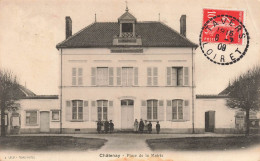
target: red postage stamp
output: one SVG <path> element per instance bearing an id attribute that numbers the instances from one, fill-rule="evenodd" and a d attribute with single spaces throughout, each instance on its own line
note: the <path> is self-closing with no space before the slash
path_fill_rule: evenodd
<path id="1" fill-rule="evenodd" d="M 230 10 L 209 9 L 203 9 L 203 25 L 207 23 L 206 29 L 208 30 L 203 30 L 201 42 L 206 42 L 217 43 L 236 44 L 241 45 L 242 41 L 241 37 L 243 36 L 243 32 L 242 27 L 240 27 L 244 22 L 244 11 Z"/>

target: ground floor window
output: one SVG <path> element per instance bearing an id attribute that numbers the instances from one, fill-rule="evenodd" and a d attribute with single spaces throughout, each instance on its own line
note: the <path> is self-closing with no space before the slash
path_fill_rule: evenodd
<path id="1" fill-rule="evenodd" d="M 147 100 L 147 119 L 150 120 L 156 120 L 158 117 L 158 111 L 157 113 L 158 109 L 158 100 Z"/>
<path id="2" fill-rule="evenodd" d="M 60 121 L 60 111 L 58 110 L 53 110 L 50 112 L 52 112 L 52 116 L 51 119 L 52 117 L 52 121 Z"/>
<path id="3" fill-rule="evenodd" d="M 176 120 L 179 119 L 183 119 L 183 100 L 172 100 L 172 119 Z"/>
<path id="4" fill-rule="evenodd" d="M 26 125 L 36 125 L 37 123 L 37 111 L 26 111 Z"/>
<path id="5" fill-rule="evenodd" d="M 108 103 L 108 101 L 106 100 L 98 100 L 97 102 L 97 106 L 98 120 L 107 120 Z"/>
<path id="6" fill-rule="evenodd" d="M 73 100 L 72 103 L 72 119 L 75 120 L 82 120 L 83 118 L 83 101 L 81 100 Z"/>

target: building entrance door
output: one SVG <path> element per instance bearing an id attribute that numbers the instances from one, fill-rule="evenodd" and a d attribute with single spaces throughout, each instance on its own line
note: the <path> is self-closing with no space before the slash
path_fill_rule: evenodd
<path id="1" fill-rule="evenodd" d="M 40 132 L 50 132 L 50 122 L 49 119 L 50 121 L 49 116 L 49 112 L 47 111 L 44 111 L 40 112 Z"/>
<path id="2" fill-rule="evenodd" d="M 133 129 L 134 119 L 134 101 L 129 99 L 125 100 L 121 100 L 121 128 L 124 129 Z"/>
<path id="3" fill-rule="evenodd" d="M 205 132 L 214 132 L 215 126 L 215 111 L 209 111 L 205 112 Z"/>

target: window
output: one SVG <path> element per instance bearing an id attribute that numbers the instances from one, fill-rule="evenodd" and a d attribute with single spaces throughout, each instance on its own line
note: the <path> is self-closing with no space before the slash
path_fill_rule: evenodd
<path id="1" fill-rule="evenodd" d="M 83 69 L 81 68 L 72 68 L 72 85 L 83 85 Z"/>
<path id="2" fill-rule="evenodd" d="M 37 111 L 26 111 L 26 125 L 37 125 Z"/>
<path id="3" fill-rule="evenodd" d="M 182 121 L 183 117 L 183 100 L 172 100 L 172 119 L 176 120 L 181 119 Z"/>
<path id="4" fill-rule="evenodd" d="M 123 67 L 122 70 L 122 85 L 125 86 L 132 86 L 133 84 L 134 75 L 133 71 L 133 67 Z"/>
<path id="5" fill-rule="evenodd" d="M 121 100 L 121 106 L 133 106 L 134 105 L 134 101 L 132 100 L 127 99 L 125 100 Z"/>
<path id="6" fill-rule="evenodd" d="M 157 116 L 158 104 L 158 100 L 148 100 L 147 103 L 147 119 L 150 120 L 156 120 L 158 115 Z"/>
<path id="7" fill-rule="evenodd" d="M 97 85 L 102 86 L 107 86 L 108 84 L 108 68 L 106 67 L 98 67 L 97 70 Z"/>
<path id="8" fill-rule="evenodd" d="M 97 103 L 98 120 L 107 120 L 108 105 L 108 101 L 106 100 L 98 100 Z"/>
<path id="9" fill-rule="evenodd" d="M 83 118 L 83 101 L 81 100 L 73 100 L 72 103 L 72 119 L 75 120 L 82 120 Z"/>
<path id="10" fill-rule="evenodd" d="M 182 86 L 183 84 L 183 67 L 168 67 L 167 70 L 167 85 L 176 86 Z"/>
<path id="11" fill-rule="evenodd" d="M 154 86 L 158 85 L 158 68 L 156 67 L 148 67 L 147 70 L 147 85 L 150 86 Z"/>
<path id="12" fill-rule="evenodd" d="M 60 114 L 59 110 L 52 110 L 52 121 L 60 121 Z"/>
<path id="13" fill-rule="evenodd" d="M 122 23 L 122 32 L 133 32 L 133 24 L 131 23 Z"/>

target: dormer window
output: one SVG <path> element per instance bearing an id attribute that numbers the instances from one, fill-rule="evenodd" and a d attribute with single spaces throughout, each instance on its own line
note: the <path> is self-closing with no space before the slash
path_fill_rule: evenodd
<path id="1" fill-rule="evenodd" d="M 122 23 L 122 32 L 131 32 L 132 34 L 133 30 L 133 24 L 131 23 Z"/>
<path id="2" fill-rule="evenodd" d="M 137 36 L 135 34 L 135 29 L 136 19 L 133 15 L 128 12 L 128 8 L 127 8 L 125 13 L 121 16 L 118 19 L 118 21 L 120 25 L 120 33 L 119 37 L 133 37 Z"/>

